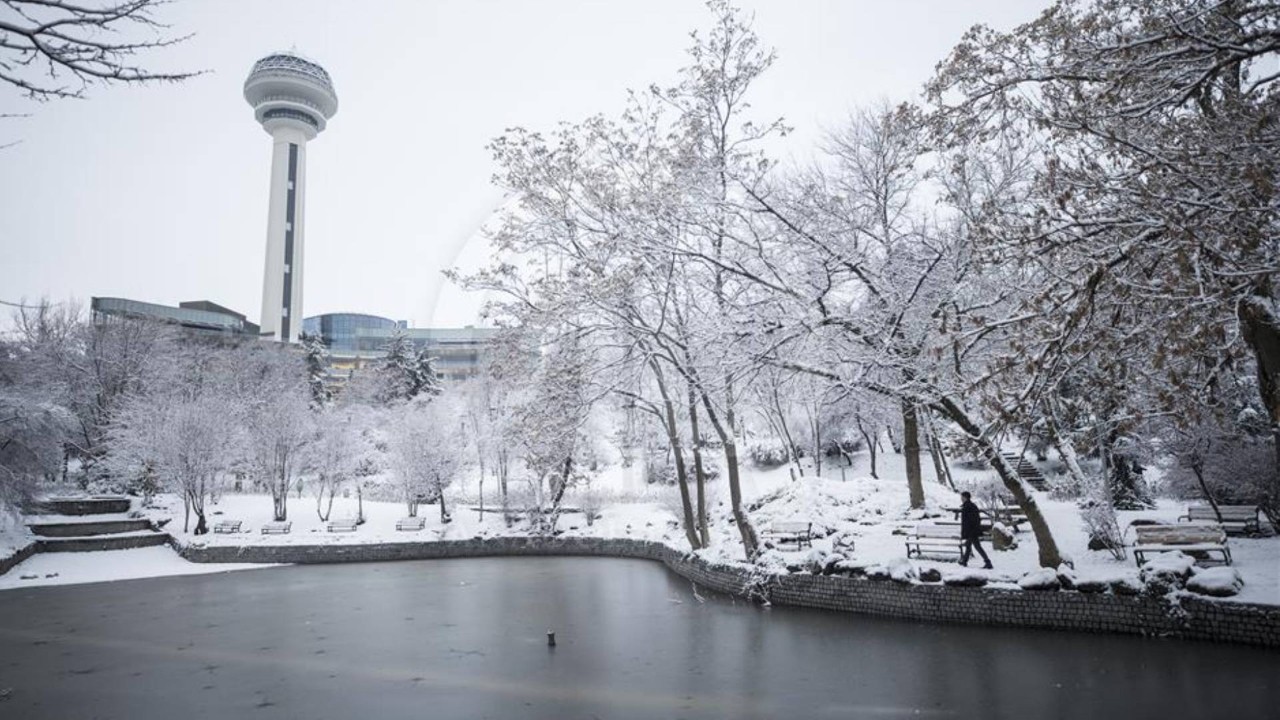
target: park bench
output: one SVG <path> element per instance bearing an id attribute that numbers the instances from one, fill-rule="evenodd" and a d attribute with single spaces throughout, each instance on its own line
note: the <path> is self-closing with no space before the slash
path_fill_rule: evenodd
<path id="1" fill-rule="evenodd" d="M 913 534 L 909 534 L 906 539 L 907 557 L 920 557 L 924 554 L 953 553 L 960 555 L 963 547 L 960 524 L 956 523 L 923 523 L 916 526 Z"/>
<path id="2" fill-rule="evenodd" d="M 291 521 L 273 521 L 265 523 L 261 526 L 261 534 L 288 534 L 291 529 Z"/>
<path id="3" fill-rule="evenodd" d="M 1219 523 L 1228 534 L 1240 534 L 1255 535 L 1260 533 L 1260 507 L 1255 505 L 1219 505 L 1218 510 L 1221 514 L 1221 520 L 1210 504 L 1189 505 L 1186 515 L 1179 517 L 1179 522 L 1202 522 Z"/>
<path id="4" fill-rule="evenodd" d="M 333 533 L 336 532 L 355 532 L 358 526 L 358 522 L 356 518 L 339 518 L 329 520 L 326 526 L 327 532 Z"/>
<path id="5" fill-rule="evenodd" d="M 1020 525 L 1028 522 L 1025 513 L 1015 504 L 1003 504 L 989 510 L 980 508 L 980 513 L 984 516 L 982 526 L 983 534 L 989 534 L 992 522 L 999 522 L 1012 528 L 1015 532 L 1020 531 Z M 958 507 L 947 507 L 943 510 L 952 512 L 957 524 L 962 509 Z M 945 521 L 939 521 L 943 524 L 949 524 Z"/>
<path id="6" fill-rule="evenodd" d="M 798 548 L 806 546 L 812 547 L 812 523 L 804 521 L 778 521 L 770 524 L 762 534 L 767 538 L 773 539 L 778 543 L 795 542 Z"/>
<path id="7" fill-rule="evenodd" d="M 238 520 L 227 520 L 219 520 L 213 527 L 214 534 L 230 534 L 241 532 L 242 521 Z"/>
<path id="8" fill-rule="evenodd" d="M 397 521 L 396 526 L 396 531 L 421 531 L 425 526 L 425 518 L 421 517 L 406 517 Z"/>
<path id="9" fill-rule="evenodd" d="M 1133 552 L 1136 563 L 1140 566 L 1147 561 L 1147 554 L 1175 551 L 1180 551 L 1188 554 L 1208 556 L 1215 553 L 1221 556 L 1224 562 L 1229 565 L 1232 561 L 1230 551 L 1226 544 L 1226 533 L 1222 526 L 1214 524 L 1188 523 L 1176 525 L 1161 524 L 1155 525 L 1138 525 L 1132 526 L 1135 533 Z"/>

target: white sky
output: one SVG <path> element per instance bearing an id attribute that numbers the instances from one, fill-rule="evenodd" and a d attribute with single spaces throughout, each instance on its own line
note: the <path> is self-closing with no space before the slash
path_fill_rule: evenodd
<path id="1" fill-rule="evenodd" d="M 33 104 L 0 86 L 0 113 L 30 112 L 31 118 L 0 121 L 0 143 L 22 141 L 0 152 L 0 300 L 116 296 L 165 303 L 207 298 L 258 319 L 264 258 L 270 142 L 241 96 L 242 83 L 254 60 L 271 51 L 294 48 L 324 65 L 334 79 L 341 106 L 325 132 L 308 146 L 305 315 L 355 310 L 438 327 L 473 323 L 480 303 L 443 281 L 440 270 L 486 255 L 475 231 L 502 199 L 489 180 L 495 169 L 483 146 L 510 125 L 549 130 L 556 122 L 620 110 L 627 89 L 674 82 L 691 30 L 706 25 L 707 13 L 699 0 L 178 0 L 161 14 L 177 33 L 195 33 L 194 39 L 149 61 L 155 69 L 208 69 L 208 74 L 176 86 L 92 88 L 89 100 Z M 978 22 L 1005 29 L 1032 19 L 1047 2 L 1038 0 L 742 0 L 765 44 L 778 50 L 779 59 L 751 99 L 760 117 L 783 116 L 797 131 L 786 140 L 786 153 L 803 159 L 821 135 L 859 105 L 912 98 L 965 29 Z"/>

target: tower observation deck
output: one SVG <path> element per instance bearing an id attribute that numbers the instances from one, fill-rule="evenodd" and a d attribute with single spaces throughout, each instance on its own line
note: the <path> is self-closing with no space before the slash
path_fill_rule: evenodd
<path id="1" fill-rule="evenodd" d="M 291 51 L 267 55 L 255 63 L 244 85 L 244 97 L 254 110 L 255 118 L 272 137 L 273 143 L 261 323 L 262 336 L 285 342 L 297 342 L 303 318 L 302 301 L 303 280 L 306 143 L 318 135 L 337 111 L 338 101 L 330 75 L 320 65 Z"/>

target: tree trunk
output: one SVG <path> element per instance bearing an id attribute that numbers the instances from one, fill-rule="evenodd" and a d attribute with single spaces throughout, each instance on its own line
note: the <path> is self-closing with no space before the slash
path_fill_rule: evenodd
<path id="1" fill-rule="evenodd" d="M 1078 456 L 1070 439 L 1064 436 L 1057 422 L 1056 415 L 1051 409 L 1046 418 L 1050 440 L 1066 467 L 1068 473 L 1076 487 L 1083 489 L 1087 486 L 1088 480 L 1079 463 Z"/>
<path id="2" fill-rule="evenodd" d="M 1266 289 L 1260 288 L 1251 295 L 1240 301 L 1237 311 L 1243 337 L 1253 350 L 1257 367 L 1257 381 L 1262 402 L 1268 413 L 1272 429 L 1273 457 L 1275 466 L 1273 475 L 1280 479 L 1280 319 L 1277 315 L 1274 300 Z M 1273 524 L 1278 518 L 1271 517 Z"/>
<path id="3" fill-rule="evenodd" d="M 663 424 L 667 432 L 668 440 L 676 470 L 677 482 L 682 504 L 683 526 L 692 549 L 696 550 L 701 547 L 700 538 L 698 534 L 690 495 L 687 471 L 684 459 L 676 413 L 665 381 L 665 377 L 656 359 L 651 358 L 649 363 L 654 375 L 657 388 L 662 399 L 664 412 Z"/>
<path id="4" fill-rule="evenodd" d="M 687 390 L 692 450 L 695 474 L 696 492 L 696 519 L 701 547 L 708 547 L 710 543 L 709 530 L 707 519 L 705 489 L 706 481 L 706 475 L 703 463 L 700 442 L 700 434 L 697 403 L 695 389 L 692 383 L 687 383 Z"/>
<path id="5" fill-rule="evenodd" d="M 709 419 L 722 443 L 726 460 L 726 467 L 731 503 L 731 511 L 740 534 L 747 560 L 753 560 L 758 552 L 758 538 L 742 506 L 738 460 L 735 438 L 726 423 L 721 421 L 705 392 L 700 394 Z"/>
<path id="6" fill-rule="evenodd" d="M 907 480 L 910 498 L 910 508 L 915 509 L 924 509 L 925 502 L 920 461 L 920 453 L 917 414 L 917 410 L 913 404 L 904 400 L 902 406 L 903 428 L 903 439 L 902 450 L 905 461 Z"/>
<path id="7" fill-rule="evenodd" d="M 365 523 L 365 518 L 363 514 L 362 491 L 362 486 L 358 480 L 357 485 L 357 493 L 358 505 L 357 524 L 359 525 Z"/>
<path id="8" fill-rule="evenodd" d="M 1203 475 L 1203 463 L 1198 457 L 1191 462 L 1191 468 L 1197 480 L 1203 495 L 1212 508 L 1219 523 L 1223 522 L 1221 512 L 1215 499 L 1210 491 L 1206 481 Z"/>
<path id="9" fill-rule="evenodd" d="M 330 487 L 329 494 L 329 500 L 327 509 L 323 509 L 323 501 L 327 484 L 323 478 L 319 481 L 319 490 L 317 496 L 317 515 L 322 522 L 327 522 L 331 511 L 333 502 L 334 488 Z"/>
<path id="10" fill-rule="evenodd" d="M 895 436 L 892 425 L 887 425 L 886 428 L 891 448 L 895 454 L 900 454 L 903 452 L 902 444 Z"/>
<path id="11" fill-rule="evenodd" d="M 790 431 L 777 389 L 776 382 L 770 390 L 773 409 L 778 430 L 788 456 L 801 476 L 805 475 L 795 441 Z"/>
<path id="12" fill-rule="evenodd" d="M 870 435 L 864 427 L 859 417 L 856 421 L 858 429 L 864 440 L 868 449 L 870 465 L 870 474 L 872 478 L 878 479 L 877 469 L 876 468 L 878 444 L 876 438 Z"/>
<path id="13" fill-rule="evenodd" d="M 926 412 L 924 425 L 926 440 L 934 467 L 936 478 L 938 483 L 948 487 L 952 490 L 956 490 L 950 471 L 933 423 L 931 413 Z"/>
<path id="14" fill-rule="evenodd" d="M 440 479 L 437 477 L 436 481 L 437 485 L 440 520 L 443 526 L 451 521 L 447 511 L 445 496 L 443 491 L 443 487 L 440 487 Z"/>
<path id="15" fill-rule="evenodd" d="M 1033 496 L 1016 471 L 1001 454 L 998 446 L 991 442 L 959 402 L 949 397 L 943 397 L 938 402 L 937 408 L 963 432 L 979 445 L 987 461 L 996 472 L 1027 518 L 1037 542 L 1039 562 L 1042 567 L 1056 568 L 1062 564 L 1062 558 L 1049 527 Z"/>

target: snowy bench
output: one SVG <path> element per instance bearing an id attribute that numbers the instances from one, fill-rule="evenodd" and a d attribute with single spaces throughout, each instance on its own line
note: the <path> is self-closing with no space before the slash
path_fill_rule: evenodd
<path id="1" fill-rule="evenodd" d="M 1146 554 L 1174 551 L 1179 551 L 1189 554 L 1219 554 L 1227 565 L 1232 563 L 1230 551 L 1226 544 L 1226 533 L 1222 526 L 1214 524 L 1182 524 L 1180 525 L 1134 525 L 1135 538 L 1133 552 L 1136 563 L 1140 566 L 1147 561 Z"/>
<path id="2" fill-rule="evenodd" d="M 419 531 L 425 528 L 425 518 L 421 517 L 406 517 L 397 521 L 396 526 L 396 531 Z"/>
<path id="3" fill-rule="evenodd" d="M 774 540 L 779 543 L 795 542 L 797 547 L 812 546 L 812 523 L 803 521 L 778 521 L 770 524 L 763 532 L 764 537 Z"/>
<path id="4" fill-rule="evenodd" d="M 263 534 L 288 534 L 291 529 L 291 521 L 273 521 L 262 524 L 260 532 Z"/>
<path id="5" fill-rule="evenodd" d="M 216 534 L 230 534 L 241 532 L 242 521 L 238 520 L 221 520 L 214 524 L 213 531 Z"/>
<path id="6" fill-rule="evenodd" d="M 1204 504 L 1189 506 L 1186 514 L 1178 518 L 1180 522 L 1196 522 L 1205 521 L 1213 523 L 1218 523 L 1229 533 L 1255 535 L 1260 533 L 1260 507 L 1255 505 L 1219 505 L 1218 510 L 1221 514 L 1221 520 L 1211 505 Z"/>
<path id="7" fill-rule="evenodd" d="M 327 532 L 355 532 L 358 526 L 358 522 L 356 518 L 339 518 L 328 521 L 326 526 Z"/>
<path id="8" fill-rule="evenodd" d="M 907 557 L 920 557 L 924 554 L 950 553 L 961 554 L 963 545 L 959 523 L 942 524 L 938 523 L 923 523 L 916 526 L 914 533 L 907 536 L 906 543 Z"/>

